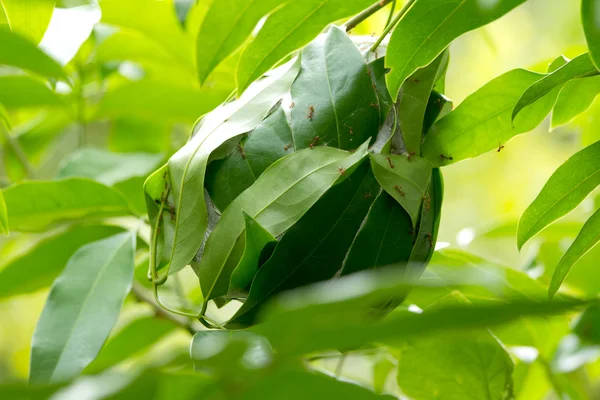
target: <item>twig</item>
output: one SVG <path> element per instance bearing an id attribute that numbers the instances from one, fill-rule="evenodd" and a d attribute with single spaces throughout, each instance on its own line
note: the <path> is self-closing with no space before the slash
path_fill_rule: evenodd
<path id="1" fill-rule="evenodd" d="M 345 27 L 346 32 L 348 32 L 365 20 L 373 14 L 383 8 L 393 0 L 382 0 L 375 3 L 352 18 L 346 22 Z"/>
<path id="2" fill-rule="evenodd" d="M 0 130 L 6 141 L 9 146 L 11 147 L 19 161 L 22 165 L 26 171 L 27 177 L 32 179 L 35 178 L 35 172 L 24 151 L 20 144 L 16 138 L 10 134 L 10 133 L 4 125 L 5 124 L 0 123 Z"/>
<path id="3" fill-rule="evenodd" d="M 387 35 L 397 24 L 404 15 L 410 8 L 415 2 L 415 0 L 408 0 L 393 20 L 390 24 L 386 26 L 383 32 L 378 39 L 373 45 L 369 51 L 374 52 L 384 39 Z"/>

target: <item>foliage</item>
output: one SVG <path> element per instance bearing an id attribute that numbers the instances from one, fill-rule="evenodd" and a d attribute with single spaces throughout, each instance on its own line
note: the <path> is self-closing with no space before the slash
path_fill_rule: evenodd
<path id="1" fill-rule="evenodd" d="M 138 398 L 168 399 L 391 398 L 429 399 L 596 398 L 596 380 L 600 338 L 597 295 L 600 275 L 588 272 L 600 256 L 593 251 L 600 238 L 600 214 L 596 209 L 585 222 L 559 221 L 587 199 L 599 185 L 599 142 L 592 141 L 565 161 L 552 175 L 520 219 L 475 235 L 478 241 L 494 241 L 502 250 L 523 249 L 528 262 L 509 266 L 457 249 L 443 249 L 437 238 L 444 204 L 457 182 L 445 183 L 441 172 L 462 165 L 459 161 L 501 152 L 514 137 L 534 130 L 551 115 L 551 127 L 557 131 L 594 107 L 599 88 L 600 39 L 597 1 L 581 1 L 581 25 L 589 48 L 572 59 L 559 55 L 544 70 L 511 69 L 480 86 L 455 107 L 448 95 L 446 75 L 454 60 L 449 46 L 460 37 L 526 6 L 527 0 L 312 0 L 301 1 L 79 0 L 0 0 L 0 125 L 2 148 L 0 209 L 0 299 L 8 305 L 39 292 L 48 293 L 30 345 L 29 382 L 0 378 L 1 398 Z M 383 14 L 379 38 L 352 34 Z M 59 26 L 73 26 L 72 34 L 61 36 Z"/>

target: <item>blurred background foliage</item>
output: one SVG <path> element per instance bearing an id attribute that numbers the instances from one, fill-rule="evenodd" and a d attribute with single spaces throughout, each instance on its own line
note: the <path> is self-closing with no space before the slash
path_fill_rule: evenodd
<path id="1" fill-rule="evenodd" d="M 53 178 L 71 158 L 70 153 L 81 147 L 107 149 L 114 153 L 141 152 L 157 155 L 149 161 L 148 173 L 187 141 L 196 118 L 225 100 L 234 88 L 235 54 L 211 74 L 203 88 L 198 84 L 194 63 L 195 28 L 203 17 L 206 2 L 189 0 L 153 2 L 154 7 L 139 7 L 143 0 L 103 0 L 99 5 L 85 0 L 59 0 L 45 35 L 30 31 L 43 49 L 62 63 L 74 81 L 72 87 L 57 87 L 58 98 L 38 96 L 39 104 L 28 104 L 26 99 L 9 101 L 2 86 L 15 71 L 6 67 L 0 68 L 0 100 L 10 112 L 13 134 L 32 163 L 36 178 Z M 566 218 L 553 225 L 518 252 L 516 244 L 517 221 L 555 169 L 579 149 L 599 140 L 600 101 L 596 101 L 591 108 L 569 123 L 550 130 L 550 117 L 531 134 L 518 136 L 506 144 L 502 152 L 491 152 L 444 168 L 445 192 L 438 246 L 467 251 L 503 265 L 525 271 L 546 287 L 556 264 L 585 221 L 598 206 L 600 197 L 593 195 Z M 457 104 L 488 81 L 513 68 L 526 68 L 544 72 L 549 62 L 561 53 L 570 58 L 585 51 L 585 41 L 580 21 L 578 1 L 530 0 L 499 20 L 459 38 L 450 46 L 451 59 L 447 76 L 447 95 Z M 574 399 L 587 397 L 600 382 L 600 346 L 584 346 L 572 337 L 565 339 L 570 321 L 566 316 L 548 320 L 548 330 L 537 350 L 545 355 L 543 361 L 529 366 L 530 353 L 525 340 L 501 337 L 507 345 L 521 344 L 515 376 L 519 399 L 543 398 L 550 388 L 562 388 Z M 0 299 L 0 381 L 27 379 L 31 338 L 48 290 L 40 290 L 20 296 Z M 133 368 L 140 365 L 163 365 L 188 355 L 189 335 L 176 331 L 165 322 L 159 345 L 135 353 L 121 368 Z M 594 249 L 581 260 L 566 279 L 567 289 L 579 294 L 596 295 L 600 290 L 600 275 L 596 267 L 600 259 L 600 248 Z M 0 177 L 2 186 L 24 179 L 27 173 L 10 143 L 2 142 Z M 0 269 L 41 239 L 39 235 L 20 234 L 0 239 Z M 115 186 L 131 201 L 140 216 L 145 212 L 141 184 L 146 176 L 135 176 Z M 348 360 L 345 372 L 347 379 L 363 380 L 365 368 L 388 368 L 391 361 L 381 358 Z M 136 318 L 142 333 L 149 317 L 153 311 L 147 306 L 130 301 L 113 334 Z M 353 30 L 356 35 L 380 35 L 388 14 L 383 10 Z M 320 361 L 323 368 L 334 369 L 338 359 Z M 0 11 L 0 25 L 7 22 Z M 138 261 L 144 265 L 143 253 Z"/>

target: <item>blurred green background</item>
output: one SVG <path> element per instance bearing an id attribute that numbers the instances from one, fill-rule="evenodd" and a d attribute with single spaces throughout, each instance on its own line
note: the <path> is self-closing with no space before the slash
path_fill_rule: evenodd
<path id="1" fill-rule="evenodd" d="M 173 122 L 152 114 L 152 108 L 141 99 L 139 104 L 112 105 L 123 110 L 96 117 L 94 106 L 103 93 L 117 90 L 142 71 L 154 81 L 200 91 L 192 69 L 188 76 L 183 61 L 174 60 L 162 51 L 135 52 L 125 43 L 143 43 L 152 49 L 160 47 L 161 29 L 171 30 L 167 15 L 153 27 L 155 35 L 138 42 L 139 28 L 103 15 L 90 38 L 85 40 L 86 31 L 100 15 L 100 8 L 94 4 L 65 9 L 57 9 L 42 44 L 53 54 L 59 54 L 70 40 L 81 36 L 85 41 L 68 67 L 82 76 L 81 95 L 90 105 L 89 116 L 61 118 L 58 112 L 46 115 L 40 110 L 14 112 L 15 132 L 35 163 L 41 178 L 52 178 L 63 157 L 77 147 L 82 138 L 81 131 L 85 125 L 85 146 L 90 147 L 107 147 L 114 151 L 148 151 L 169 155 L 186 141 L 194 121 L 186 115 Z M 550 130 L 549 118 L 532 133 L 519 136 L 507 143 L 502 151 L 494 152 L 444 168 L 445 193 L 438 247 L 461 248 L 514 268 L 523 269 L 547 283 L 558 260 L 585 220 L 595 210 L 593 195 L 565 219 L 548 229 L 548 233 L 531 242 L 519 254 L 516 244 L 516 226 L 520 216 L 556 168 L 579 149 L 600 139 L 595 121 L 600 121 L 600 102 L 596 101 L 589 110 L 567 125 Z M 585 51 L 585 41 L 579 18 L 580 2 L 571 0 L 530 0 L 496 22 L 461 37 L 452 44 L 450 65 L 447 77 L 447 95 L 457 105 L 467 96 L 493 78 L 511 69 L 524 68 L 545 72 L 548 63 L 561 54 L 573 57 Z M 0 380 L 27 379 L 31 338 L 48 291 L 44 291 L 0 301 Z M 595 295 L 600 287 L 600 275 L 595 267 L 600 257 L 600 248 L 583 257 L 565 282 L 572 291 Z M 155 362 L 187 352 L 188 340 L 176 333 L 165 340 L 148 354 L 141 355 L 136 362 Z M 34 240 L 26 234 L 0 239 L 0 265 L 4 265 Z M 385 9 L 354 29 L 353 34 L 378 35 L 387 18 Z M 4 146 L 0 174 L 12 180 L 21 178 L 14 158 Z M 122 1 L 122 19 L 137 20 L 136 7 L 127 7 L 128 1 Z M 121 317 L 120 325 L 137 315 L 150 312 L 141 305 Z M 201 89 L 217 91 L 229 76 L 224 66 L 221 77 L 214 78 L 213 87 Z M 194 2 L 178 1 L 174 9 L 183 16 Z M 122 36 L 121 42 L 107 43 L 117 29 Z M 62 7 L 76 6 L 86 1 L 63 1 Z M 133 194 L 141 200 L 140 185 Z M 46 142 L 51 144 L 47 150 L 42 150 Z M 226 84 L 220 92 L 228 93 Z"/>

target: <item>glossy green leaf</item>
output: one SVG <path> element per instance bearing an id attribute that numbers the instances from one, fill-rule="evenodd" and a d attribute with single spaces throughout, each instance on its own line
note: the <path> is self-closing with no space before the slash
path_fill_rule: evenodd
<path id="1" fill-rule="evenodd" d="M 40 42 L 48 26 L 54 10 L 55 0 L 1 0 L 0 5 L 3 9 L 7 18 L 8 24 L 12 31 L 16 32 L 28 37 L 36 44 Z"/>
<path id="2" fill-rule="evenodd" d="M 100 218 L 127 215 L 131 214 L 127 202 L 120 194 L 106 186 L 90 180 L 81 178 L 70 178 L 65 180 L 49 181 L 30 181 L 19 183 L 4 189 L 4 193 L 12 230 L 19 231 L 41 231 L 55 224 L 86 218 Z"/>
<path id="3" fill-rule="evenodd" d="M 237 293 L 243 292 L 246 287 L 249 286 L 258 270 L 262 252 L 268 244 L 276 242 L 276 238 L 267 231 L 250 216 L 244 213 L 245 223 L 245 245 L 243 255 L 238 264 L 232 272 L 228 291 L 229 295 Z"/>
<path id="4" fill-rule="evenodd" d="M 85 369 L 85 373 L 95 374 L 112 367 L 142 352 L 158 342 L 168 335 L 176 331 L 177 327 L 173 322 L 153 316 L 136 319 L 124 327 L 115 335 L 109 339 L 96 358 Z"/>
<path id="5" fill-rule="evenodd" d="M 586 222 L 575 240 L 560 260 L 554 271 L 548 290 L 550 297 L 554 296 L 560 287 L 562 283 L 575 263 L 590 250 L 600 241 L 600 211 L 596 211 Z"/>
<path id="6" fill-rule="evenodd" d="M 449 52 L 445 51 L 439 56 L 429 65 L 416 71 L 410 77 L 402 86 L 399 95 L 399 103 L 398 107 L 399 123 L 405 151 L 409 154 L 420 155 L 421 151 L 421 144 L 424 127 L 424 120 L 430 96 L 434 86 L 438 80 L 441 73 L 446 71 L 449 56 Z"/>
<path id="7" fill-rule="evenodd" d="M 206 300 L 225 295 L 227 290 L 232 268 L 238 263 L 243 242 L 241 238 L 244 228 L 243 210 L 274 236 L 278 236 L 296 223 L 319 199 L 328 189 L 345 177 L 341 172 L 350 172 L 367 154 L 367 142 L 353 153 L 329 147 L 320 147 L 298 151 L 280 160 L 267 169 L 253 185 L 231 203 L 208 238 L 204 252 L 198 266 L 200 282 L 203 294 Z"/>
<path id="8" fill-rule="evenodd" d="M 9 231 L 8 214 L 6 204 L 3 193 L 4 192 L 0 191 L 0 232 L 6 235 L 8 235 Z"/>
<path id="9" fill-rule="evenodd" d="M 275 111 L 265 118 L 247 137 L 242 139 L 225 158 L 210 162 L 206 172 L 206 188 L 217 208 L 223 211 L 240 194 L 254 183 L 257 178 L 273 163 L 284 156 L 290 154 L 294 151 L 291 130 L 283 108 L 278 107 Z M 225 143 L 222 147 L 230 144 Z"/>
<path id="10" fill-rule="evenodd" d="M 302 62 L 300 72 L 291 89 L 291 96 L 294 105 L 291 112 L 293 144 L 297 150 L 323 144 L 346 150 L 355 149 L 367 139 L 374 138 L 379 127 L 379 106 L 374 86 L 369 75 L 366 64 L 358 49 L 345 32 L 334 26 L 326 34 L 319 37 L 302 50 L 301 58 Z"/>
<path id="11" fill-rule="evenodd" d="M 467 32 L 485 25 L 502 16 L 526 1 L 524 0 L 509 0 L 487 1 L 475 0 L 421 1 L 417 0 L 404 16 L 395 28 L 389 43 L 386 55 L 386 67 L 391 68 L 391 72 L 387 75 L 387 84 L 392 98 L 396 99 L 403 82 L 418 69 L 429 64 L 455 39 Z"/>
<path id="12" fill-rule="evenodd" d="M 24 254 L 3 264 L 0 268 L 0 299 L 30 293 L 50 286 L 54 280 L 63 270 L 69 259 L 78 248 L 90 242 L 102 239 L 121 232 L 120 228 L 110 226 L 93 225 L 76 227 L 43 240 L 38 243 Z"/>
<path id="13" fill-rule="evenodd" d="M 52 288 L 33 337 L 30 374 L 30 383 L 61 382 L 77 376 L 96 356 L 102 347 L 116 321 L 125 297 L 130 289 L 133 276 L 135 237 L 132 233 L 124 233 L 83 246 L 71 258 L 62 274 L 55 282 Z"/>
<path id="14" fill-rule="evenodd" d="M 259 1 L 253 0 L 249 1 L 243 0 L 225 0 L 214 2 L 209 5 L 201 24 L 196 42 L 196 61 L 199 81 L 203 83 L 216 66 L 240 47 L 250 35 L 261 18 L 282 4 L 280 0 L 265 0 Z"/>
<path id="15" fill-rule="evenodd" d="M 174 234 L 167 241 L 170 254 L 167 259 L 170 264 L 170 271 L 175 272 L 189 264 L 199 249 L 208 225 L 208 213 L 204 197 L 204 179 L 207 164 L 211 153 L 227 140 L 251 130 L 260 124 L 270 110 L 286 93 L 298 72 L 299 62 L 292 62 L 291 65 L 283 66 L 279 73 L 258 82 L 239 99 L 218 108 L 204 118 L 198 130 L 189 142 L 170 158 L 168 165 L 168 171 L 175 213 L 174 220 Z M 147 204 L 153 204 L 159 197 L 148 197 Z M 152 225 L 155 226 L 155 220 L 151 219 Z"/>
<path id="16" fill-rule="evenodd" d="M 501 399 L 511 395 L 513 391 L 512 375 L 514 364 L 503 345 L 487 329 L 474 329 L 463 332 L 446 332 L 425 337 L 415 337 L 399 344 L 397 382 L 403 393 L 412 398 L 426 400 L 448 400 L 468 398 L 487 399 Z M 454 305 L 469 304 L 468 300 L 456 293 L 442 299 L 432 306 L 424 310 L 424 316 L 432 310 Z"/>
<path id="17" fill-rule="evenodd" d="M 23 75 L 0 75 L 0 102 L 9 110 L 28 107 L 35 107 L 52 106 L 56 107 L 65 106 L 64 100 L 51 90 L 43 80 L 31 76 Z"/>
<path id="18" fill-rule="evenodd" d="M 496 78 L 465 99 L 459 106 L 436 123 L 427 134 L 423 146 L 423 156 L 436 166 L 448 165 L 461 160 L 477 156 L 491 150 L 499 150 L 509 140 L 516 135 L 533 129 L 542 121 L 550 111 L 558 94 L 558 89 L 550 93 L 540 101 L 526 108 L 512 124 L 511 119 L 512 110 L 523 93 L 533 84 L 545 75 L 520 69 L 516 69 L 508 72 Z"/>
<path id="19" fill-rule="evenodd" d="M 110 186 L 134 177 L 144 177 L 154 170 L 163 158 L 160 154 L 156 155 L 141 153 L 112 153 L 107 151 L 96 149 L 80 149 L 68 155 L 63 161 L 55 177 L 59 178 L 82 177 L 91 179 Z"/>
<path id="20" fill-rule="evenodd" d="M 524 212 L 519 222 L 517 237 L 517 242 L 519 248 L 544 228 L 571 211 L 584 200 L 586 196 L 600 184 L 600 141 L 578 152 L 570 158 L 555 171 L 536 198 Z"/>
<path id="21" fill-rule="evenodd" d="M 4 29 L 0 29 L 0 64 L 16 67 L 36 73 L 46 77 L 66 80 L 66 75 L 61 65 L 41 50 L 33 43 L 29 40 L 19 35 Z"/>
<path id="22" fill-rule="evenodd" d="M 512 120 L 527 106 L 535 103 L 556 88 L 562 88 L 569 80 L 591 76 L 599 74 L 590 57 L 589 53 L 585 53 L 570 61 L 566 64 L 549 74 L 533 84 L 524 92 L 512 111 Z"/>
<path id="23" fill-rule="evenodd" d="M 270 298 L 277 293 L 300 286 L 333 278 L 340 270 L 350 247 L 375 197 L 364 195 L 378 190 L 379 186 L 370 169 L 368 161 L 364 160 L 350 175 L 342 182 L 329 189 L 283 236 L 269 259 L 259 270 L 254 279 L 247 299 L 234 316 L 230 325 L 245 326 L 253 324 L 260 307 Z"/>
<path id="24" fill-rule="evenodd" d="M 409 159 L 407 156 L 395 155 L 370 154 L 371 166 L 374 174 L 378 181 L 386 192 L 396 200 L 407 212 L 411 218 L 412 225 L 415 226 L 419 216 L 419 211 L 429 183 L 431 175 L 432 167 L 431 163 L 426 160 L 419 157 L 413 156 Z"/>
<path id="25" fill-rule="evenodd" d="M 560 92 L 552 113 L 552 127 L 554 128 L 566 124 L 591 107 L 595 99 L 600 92 L 600 75 L 591 77 L 572 80 L 566 83 Z"/>
<path id="26" fill-rule="evenodd" d="M 581 19 L 591 59 L 597 67 L 600 66 L 600 4 L 595 0 L 582 0 L 581 5 Z"/>
<path id="27" fill-rule="evenodd" d="M 246 46 L 240 58 L 237 77 L 238 92 L 242 92 L 252 82 L 293 51 L 307 44 L 316 36 L 330 23 L 357 13 L 372 4 L 372 0 L 307 0 L 299 2 L 295 1 L 286 2 L 271 14 L 256 36 Z"/>

